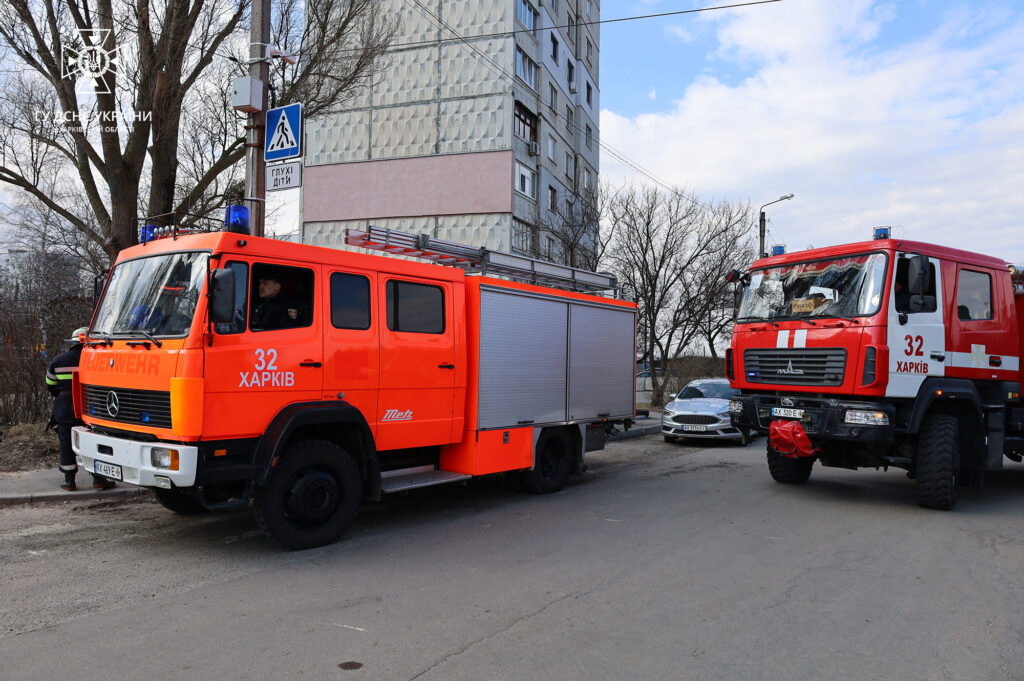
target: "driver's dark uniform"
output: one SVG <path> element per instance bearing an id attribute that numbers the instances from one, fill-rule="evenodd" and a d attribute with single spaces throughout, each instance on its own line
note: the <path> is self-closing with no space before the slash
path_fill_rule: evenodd
<path id="1" fill-rule="evenodd" d="M 298 304 L 283 294 L 279 294 L 269 298 L 262 298 L 254 310 L 252 328 L 263 330 L 290 328 L 303 324 L 303 312 Z"/>

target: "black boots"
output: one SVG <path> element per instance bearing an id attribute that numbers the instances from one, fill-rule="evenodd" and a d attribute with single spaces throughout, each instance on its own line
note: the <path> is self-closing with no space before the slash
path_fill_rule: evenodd
<path id="1" fill-rule="evenodd" d="M 72 471 L 64 471 L 65 481 L 59 486 L 64 490 L 69 492 L 77 490 L 75 479 L 76 478 L 77 470 Z"/>

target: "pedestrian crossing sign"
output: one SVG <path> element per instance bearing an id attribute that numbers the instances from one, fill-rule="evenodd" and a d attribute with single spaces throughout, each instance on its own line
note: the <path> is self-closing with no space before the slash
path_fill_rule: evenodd
<path id="1" fill-rule="evenodd" d="M 301 102 L 282 107 L 274 108 L 267 111 L 264 160 L 268 162 L 301 157 L 302 137 L 302 119 Z"/>

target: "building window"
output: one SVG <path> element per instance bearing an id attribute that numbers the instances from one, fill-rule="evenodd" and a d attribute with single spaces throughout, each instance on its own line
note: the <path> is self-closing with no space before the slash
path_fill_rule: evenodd
<path id="1" fill-rule="evenodd" d="M 558 64 L 559 56 L 559 42 L 556 37 L 552 34 L 550 37 L 551 46 L 551 50 L 550 54 L 556 65 Z"/>
<path id="2" fill-rule="evenodd" d="M 592 0 L 586 0 L 586 14 L 588 18 L 592 18 Z"/>
<path id="3" fill-rule="evenodd" d="M 515 189 L 521 193 L 534 199 L 537 199 L 536 190 L 537 192 L 536 172 L 518 162 L 516 164 L 516 182 Z"/>
<path id="4" fill-rule="evenodd" d="M 370 328 L 370 281 L 363 276 L 339 273 L 332 273 L 330 279 L 331 321 L 334 328 L 364 330 Z"/>
<path id="5" fill-rule="evenodd" d="M 568 132 L 573 133 L 574 129 L 574 114 L 571 106 L 567 104 L 566 107 L 566 128 Z"/>
<path id="6" fill-rule="evenodd" d="M 386 283 L 387 326 L 391 331 L 436 334 L 443 334 L 446 328 L 445 317 L 444 291 L 441 287 L 416 283 L 392 280 Z"/>
<path id="7" fill-rule="evenodd" d="M 558 94 L 557 89 L 555 85 L 549 83 L 549 106 L 552 110 L 557 112 L 558 98 Z"/>
<path id="8" fill-rule="evenodd" d="M 537 74 L 537 65 L 521 48 L 517 48 L 516 53 L 516 75 L 531 88 L 536 90 Z"/>
<path id="9" fill-rule="evenodd" d="M 583 172 L 583 184 L 584 188 L 588 190 L 592 188 L 592 175 L 589 169 L 585 168 Z"/>
<path id="10" fill-rule="evenodd" d="M 592 97 L 593 99 L 593 90 L 592 86 L 588 81 L 586 85 L 586 101 L 588 106 L 593 107 Z"/>
<path id="11" fill-rule="evenodd" d="M 559 0 L 551 0 L 551 6 L 553 15 L 557 18 L 557 14 L 559 10 Z"/>
<path id="12" fill-rule="evenodd" d="M 557 147 L 557 142 L 554 136 L 549 135 L 548 142 L 548 158 L 553 161 L 556 161 Z"/>
<path id="13" fill-rule="evenodd" d="M 575 43 L 575 20 L 570 10 L 570 12 L 567 17 L 567 27 L 566 29 L 568 38 Z"/>
<path id="14" fill-rule="evenodd" d="M 593 133 L 591 128 L 588 123 L 586 126 L 586 144 L 587 148 L 591 148 L 592 146 Z"/>
<path id="15" fill-rule="evenodd" d="M 593 50 L 593 46 L 588 36 L 586 39 L 586 56 L 588 61 L 591 61 L 592 57 Z"/>
<path id="16" fill-rule="evenodd" d="M 531 3 L 524 0 L 517 0 L 517 17 L 521 24 L 530 31 L 535 33 L 538 16 L 538 12 Z"/>
<path id="17" fill-rule="evenodd" d="M 514 110 L 514 130 L 515 134 L 526 141 L 533 142 L 537 142 L 537 117 L 524 106 L 520 102 L 516 102 Z"/>
<path id="18" fill-rule="evenodd" d="M 571 179 L 573 176 L 572 168 L 572 164 L 573 158 L 571 153 L 566 152 L 565 157 L 565 173 L 567 177 Z"/>
<path id="19" fill-rule="evenodd" d="M 536 228 L 533 226 L 514 218 L 512 224 L 512 248 L 532 254 L 536 254 Z"/>
<path id="20" fill-rule="evenodd" d="M 574 85 L 575 71 L 575 67 L 572 61 L 568 59 L 567 64 L 567 82 L 570 87 L 570 91 Z"/>
<path id="21" fill-rule="evenodd" d="M 555 211 L 557 208 L 557 190 L 552 186 L 548 186 L 548 209 L 551 211 Z"/>
<path id="22" fill-rule="evenodd" d="M 973 320 L 993 320 L 992 305 L 991 276 L 985 273 L 967 270 L 961 270 L 958 277 L 957 302 L 958 319 L 962 321 Z"/>

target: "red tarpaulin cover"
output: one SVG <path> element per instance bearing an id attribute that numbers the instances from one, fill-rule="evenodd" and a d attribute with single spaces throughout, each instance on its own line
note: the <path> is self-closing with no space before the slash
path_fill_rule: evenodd
<path id="1" fill-rule="evenodd" d="M 769 442 L 772 449 L 783 456 L 793 458 L 814 456 L 820 450 L 813 446 L 801 423 L 797 421 L 776 420 L 770 424 L 769 433 Z"/>

